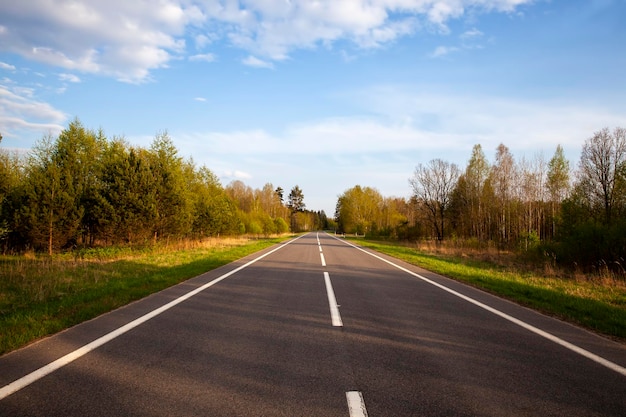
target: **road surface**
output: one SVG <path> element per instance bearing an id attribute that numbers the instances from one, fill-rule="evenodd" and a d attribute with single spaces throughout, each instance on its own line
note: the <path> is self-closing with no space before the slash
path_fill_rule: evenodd
<path id="1" fill-rule="evenodd" d="M 626 416 L 626 346 L 620 344 L 421 269 L 361 248 L 324 233 L 310 233 L 190 280 L 0 358 L 0 416 L 496 416 Z"/>

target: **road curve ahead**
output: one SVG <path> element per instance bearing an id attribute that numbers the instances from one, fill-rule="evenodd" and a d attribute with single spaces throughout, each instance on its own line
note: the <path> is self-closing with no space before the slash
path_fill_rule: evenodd
<path id="1" fill-rule="evenodd" d="M 344 416 L 626 416 L 626 347 L 588 332 L 453 281 L 321 233 L 310 233 L 190 280 L 0 358 L 0 416 Z"/>

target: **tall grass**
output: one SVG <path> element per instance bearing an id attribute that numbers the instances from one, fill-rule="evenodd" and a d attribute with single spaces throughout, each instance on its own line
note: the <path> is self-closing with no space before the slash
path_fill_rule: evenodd
<path id="1" fill-rule="evenodd" d="M 69 253 L 46 256 L 29 253 L 18 256 L 0 256 L 0 354 L 10 351 L 40 338 L 94 317 L 177 283 L 210 270 L 277 243 L 285 239 L 225 239 L 221 238 L 198 241 L 176 241 L 162 243 L 156 246 L 100 248 L 74 251 Z"/>

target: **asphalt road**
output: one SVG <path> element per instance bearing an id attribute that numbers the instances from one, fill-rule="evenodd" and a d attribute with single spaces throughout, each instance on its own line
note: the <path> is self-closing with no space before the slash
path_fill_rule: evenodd
<path id="1" fill-rule="evenodd" d="M 312 233 L 208 273 L 0 358 L 0 416 L 481 416 L 626 416 L 626 346 L 388 257 L 372 254 L 329 235 Z"/>

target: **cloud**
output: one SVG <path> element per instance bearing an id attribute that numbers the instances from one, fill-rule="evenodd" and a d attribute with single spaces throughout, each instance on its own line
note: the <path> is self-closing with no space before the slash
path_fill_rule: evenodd
<path id="1" fill-rule="evenodd" d="M 251 55 L 241 61 L 245 65 L 257 68 L 262 68 L 273 69 L 274 65 L 270 62 L 259 59 Z"/>
<path id="2" fill-rule="evenodd" d="M 206 98 L 202 97 L 195 97 L 194 100 L 200 102 L 206 102 L 207 100 Z"/>
<path id="3" fill-rule="evenodd" d="M 471 40 L 483 37 L 484 33 L 479 30 L 475 28 L 472 29 L 467 31 L 460 35 L 460 39 L 463 40 Z"/>
<path id="4" fill-rule="evenodd" d="M 484 39 L 484 33 L 476 28 L 474 28 L 462 33 L 458 38 L 460 42 L 458 46 L 438 46 L 430 55 L 431 58 L 440 58 L 459 51 L 477 49 L 482 49 L 484 45 L 480 42 Z"/>
<path id="5" fill-rule="evenodd" d="M 226 170 L 219 173 L 217 174 L 224 180 L 242 180 L 251 179 L 252 177 L 253 176 L 248 173 L 243 171 L 236 170 L 232 171 L 230 170 Z"/>
<path id="6" fill-rule="evenodd" d="M 552 102 L 512 99 L 504 97 L 431 93 L 402 86 L 383 86 L 354 94 L 350 99 L 357 103 L 375 103 L 362 111 L 373 116 L 329 118 L 285 127 L 282 132 L 272 133 L 262 129 L 225 132 L 202 132 L 177 136 L 189 147 L 195 148 L 193 154 L 230 155 L 236 145 L 238 156 L 289 155 L 296 159 L 300 156 L 378 155 L 389 153 L 398 155 L 427 154 L 446 159 L 456 156 L 461 158 L 453 162 L 464 163 L 473 145 L 480 143 L 486 151 L 493 150 L 501 143 L 521 153 L 543 151 L 551 154 L 559 143 L 576 156 L 585 139 L 604 126 L 626 126 L 624 113 L 612 112 L 600 107 L 575 105 L 565 102 Z"/>
<path id="7" fill-rule="evenodd" d="M 25 88 L 11 87 L 0 85 L 0 131 L 6 138 L 19 137 L 23 134 L 29 135 L 34 133 L 40 135 L 48 133 L 58 133 L 64 128 L 61 125 L 67 118 L 65 114 L 46 103 L 39 101 L 33 97 L 33 90 Z"/>
<path id="8" fill-rule="evenodd" d="M 123 0 L 109 0 L 105 2 L 50 2 L 46 0 L 32 0 L 27 2 L 2 2 L 0 6 L 0 25 L 5 28 L 0 35 L 0 50 L 18 54 L 31 60 L 70 70 L 111 76 L 127 82 L 140 82 L 146 80 L 150 70 L 165 67 L 173 55 L 184 50 L 185 44 L 181 38 L 186 26 L 194 22 L 201 14 L 194 5 L 186 6 L 187 2 L 138 0 L 131 2 Z"/>
<path id="9" fill-rule="evenodd" d="M 210 53 L 205 53 L 207 54 L 199 54 L 190 56 L 189 59 L 191 61 L 199 61 L 210 62 L 214 62 L 216 59 L 215 55 Z"/>
<path id="10" fill-rule="evenodd" d="M 16 69 L 16 67 L 10 64 L 4 63 L 5 62 L 0 62 L 0 69 L 5 70 L 11 71 L 15 71 Z"/>
<path id="11" fill-rule="evenodd" d="M 432 59 L 433 58 L 437 58 L 445 56 L 450 54 L 451 53 L 459 51 L 459 49 L 460 48 L 456 47 L 438 46 L 431 54 Z"/>
<path id="12" fill-rule="evenodd" d="M 28 59 L 68 70 L 113 77 L 125 82 L 138 83 L 149 81 L 151 71 L 167 67 L 170 61 L 188 55 L 189 43 L 195 46 L 197 54 L 189 56 L 191 60 L 211 60 L 214 55 L 202 52 L 204 48 L 219 41 L 226 42 L 251 54 L 243 63 L 269 68 L 271 62 L 286 60 L 294 50 L 321 47 L 331 48 L 335 42 L 347 41 L 359 48 L 378 48 L 405 36 L 415 34 L 425 26 L 433 26 L 447 34 L 450 20 L 492 12 L 512 13 L 534 0 L 320 0 L 315 2 L 308 0 L 275 1 L 259 0 L 236 1 L 164 0 L 157 2 L 149 0 L 116 0 L 85 2 L 51 2 L 47 0 L 30 0 L 26 2 L 0 2 L 0 51 L 18 54 Z"/>
<path id="13" fill-rule="evenodd" d="M 61 81 L 65 81 L 73 83 L 80 83 L 81 81 L 79 77 L 73 74 L 71 74 L 61 73 L 60 75 L 59 73 L 59 78 Z"/>

